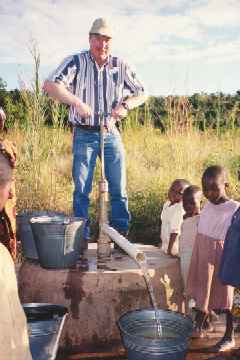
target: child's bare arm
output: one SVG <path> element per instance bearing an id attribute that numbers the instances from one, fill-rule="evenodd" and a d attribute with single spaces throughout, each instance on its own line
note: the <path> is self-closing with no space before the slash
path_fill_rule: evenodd
<path id="1" fill-rule="evenodd" d="M 175 257 L 179 257 L 177 256 L 172 254 L 172 250 L 175 243 L 179 235 L 180 234 L 175 233 L 171 233 L 170 236 L 168 248 L 168 252 L 167 250 L 168 255 L 174 256 Z"/>

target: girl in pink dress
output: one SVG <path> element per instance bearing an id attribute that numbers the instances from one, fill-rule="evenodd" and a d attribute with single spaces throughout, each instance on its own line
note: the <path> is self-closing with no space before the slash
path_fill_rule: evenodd
<path id="1" fill-rule="evenodd" d="M 203 325 L 209 313 L 213 310 L 220 310 L 226 314 L 226 329 L 223 338 L 209 351 L 225 351 L 230 349 L 235 346 L 233 327 L 233 317 L 231 311 L 233 300 L 233 287 L 220 284 L 218 277 L 219 266 L 222 254 L 225 237 L 233 215 L 240 205 L 240 203 L 228 198 L 226 194 L 226 189 L 228 185 L 226 178 L 226 172 L 224 168 L 220 166 L 210 166 L 204 172 L 202 178 L 202 183 L 203 193 L 208 200 L 202 210 L 199 220 L 197 234 L 192 256 L 187 285 L 187 294 L 195 299 L 196 303 L 196 307 L 200 310 L 197 316 L 194 336 L 203 337 Z"/>

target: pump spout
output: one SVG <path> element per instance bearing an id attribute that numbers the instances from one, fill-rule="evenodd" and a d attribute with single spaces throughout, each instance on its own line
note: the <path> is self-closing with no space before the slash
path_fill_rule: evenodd
<path id="1" fill-rule="evenodd" d="M 102 226 L 102 231 L 107 235 L 119 246 L 132 258 L 139 264 L 144 263 L 146 263 L 146 257 L 143 251 L 139 250 L 136 245 L 133 244 L 128 241 L 125 237 L 120 234 L 113 228 L 108 225 L 109 224 L 104 223 Z"/>

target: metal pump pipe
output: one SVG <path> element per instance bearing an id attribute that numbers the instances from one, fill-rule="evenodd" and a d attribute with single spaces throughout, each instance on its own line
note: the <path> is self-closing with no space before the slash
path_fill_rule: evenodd
<path id="1" fill-rule="evenodd" d="M 102 229 L 103 232 L 107 235 L 119 246 L 131 257 L 137 262 L 139 266 L 146 264 L 146 256 L 143 251 L 140 250 L 136 245 L 131 243 L 122 235 L 118 233 L 115 229 L 111 227 L 107 224 L 103 224 Z"/>
<path id="2" fill-rule="evenodd" d="M 104 260 L 110 258 L 111 254 L 111 242 L 107 234 L 103 232 L 103 225 L 108 222 L 108 184 L 105 177 L 104 151 L 104 134 L 105 130 L 104 125 L 104 115 L 102 112 L 100 115 L 100 148 L 101 170 L 101 177 L 99 183 L 99 231 L 98 244 L 97 251 L 98 259 Z"/>

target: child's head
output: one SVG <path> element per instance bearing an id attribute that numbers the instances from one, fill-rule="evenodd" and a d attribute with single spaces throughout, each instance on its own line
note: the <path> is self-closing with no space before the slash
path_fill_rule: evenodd
<path id="1" fill-rule="evenodd" d="M 190 184 L 187 180 L 183 179 L 178 179 L 174 180 L 169 189 L 168 193 L 168 197 L 172 205 L 173 204 L 178 203 L 182 201 L 182 196 L 184 191 Z"/>
<path id="2" fill-rule="evenodd" d="M 193 185 L 190 185 L 184 190 L 183 195 L 182 202 L 183 200 L 183 207 L 185 211 L 185 217 L 191 217 L 199 214 L 201 205 L 202 193 L 201 189 L 197 186 Z"/>
<path id="3" fill-rule="evenodd" d="M 224 202 L 227 198 L 226 193 L 226 189 L 228 185 L 227 179 L 227 175 L 226 171 L 224 167 L 217 165 L 213 165 L 215 166 L 209 166 L 204 172 L 202 178 L 202 183 L 203 193 L 206 198 L 211 202 L 214 204 L 218 204 Z"/>
<path id="4" fill-rule="evenodd" d="M 0 154 L 0 211 L 2 211 L 8 199 L 12 197 L 11 191 L 12 173 L 12 168 L 8 159 L 1 153 Z"/>

